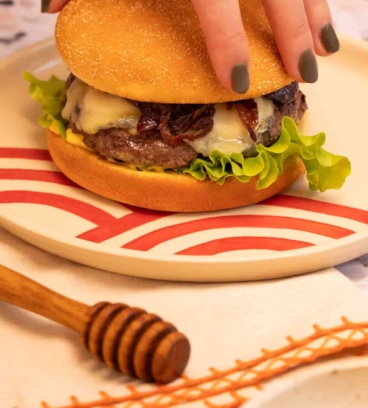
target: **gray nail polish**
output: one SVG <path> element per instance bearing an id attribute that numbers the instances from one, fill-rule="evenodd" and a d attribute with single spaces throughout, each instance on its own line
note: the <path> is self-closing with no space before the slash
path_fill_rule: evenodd
<path id="1" fill-rule="evenodd" d="M 44 13 L 48 11 L 50 3 L 51 3 L 51 0 L 42 0 L 41 8 L 41 12 Z"/>
<path id="2" fill-rule="evenodd" d="M 318 67 L 316 58 L 312 50 L 308 49 L 301 54 L 299 61 L 299 71 L 304 81 L 308 83 L 315 83 L 318 79 Z"/>
<path id="3" fill-rule="evenodd" d="M 232 89 L 237 93 L 242 94 L 246 93 L 249 88 L 249 74 L 246 65 L 243 63 L 238 63 L 233 66 L 233 67 L 231 71 L 231 81 Z"/>
<path id="4" fill-rule="evenodd" d="M 321 33 L 321 39 L 325 49 L 327 52 L 332 53 L 338 52 L 340 48 L 340 44 L 337 36 L 333 26 L 329 23 L 322 28 Z"/>

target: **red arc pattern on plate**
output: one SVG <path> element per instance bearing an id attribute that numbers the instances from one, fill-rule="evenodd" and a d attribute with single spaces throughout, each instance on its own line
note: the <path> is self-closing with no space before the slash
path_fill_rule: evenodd
<path id="1" fill-rule="evenodd" d="M 91 222 L 98 225 L 110 222 L 115 219 L 112 215 L 96 207 L 82 201 L 57 194 L 28 191 L 6 191 L 4 192 L 0 192 L 0 203 L 21 203 L 45 205 L 64 210 Z"/>
<path id="2" fill-rule="evenodd" d="M 172 226 L 157 229 L 125 244 L 122 248 L 143 251 L 147 251 L 162 243 L 178 237 L 205 230 L 209 231 L 214 229 L 243 227 L 260 228 L 289 229 L 313 233 L 335 239 L 340 239 L 356 233 L 352 230 L 332 225 L 294 217 L 287 217 L 268 215 L 229 215 L 227 216 L 202 218 L 189 222 L 185 221 Z M 63 194 L 54 194 L 30 191 L 5 191 L 0 193 L 0 203 L 31 203 L 50 206 L 64 210 L 94 223 L 96 227 L 81 234 L 77 238 L 96 243 L 100 243 L 141 226 L 173 214 L 147 210 L 126 206 L 132 213 L 118 218 L 84 201 L 69 197 Z M 228 237 L 205 242 L 178 252 L 182 255 L 207 255 L 240 249 L 268 249 L 280 251 L 290 250 L 307 247 L 313 244 L 296 240 L 271 237 L 244 237 Z M 262 205 L 295 209 L 335 216 L 368 224 L 368 211 L 301 197 L 279 195 L 266 200 Z M 55 169 L 55 171 L 28 169 L 0 169 L 0 179 L 37 181 L 57 184 L 66 187 L 79 187 Z M 9 159 L 25 159 L 37 161 L 52 161 L 48 150 L 19 148 L 0 148 L 0 158 Z"/>
<path id="3" fill-rule="evenodd" d="M 18 180 L 39 181 L 58 184 L 78 188 L 82 188 L 59 172 L 53 171 L 39 170 L 17 169 L 0 169 L 0 179 L 7 180 Z"/>
<path id="4" fill-rule="evenodd" d="M 28 159 L 33 160 L 48 161 L 52 161 L 49 151 L 44 149 L 14 148 L 0 148 L 0 158 Z"/>
<path id="5" fill-rule="evenodd" d="M 277 195 L 263 202 L 262 205 L 276 206 L 293 209 L 298 209 L 315 212 L 357 221 L 368 225 L 368 211 L 358 209 L 326 202 L 299 197 L 284 195 Z"/>
<path id="6" fill-rule="evenodd" d="M 133 212 L 119 219 L 114 219 L 108 224 L 99 226 L 91 230 L 85 232 L 77 237 L 91 242 L 100 243 L 135 228 L 156 220 L 169 216 L 170 213 L 155 212 L 153 211 L 126 206 Z"/>
<path id="7" fill-rule="evenodd" d="M 280 251 L 292 250 L 310 247 L 314 245 L 307 242 L 300 241 L 281 238 L 261 237 L 255 237 L 249 236 L 247 237 L 238 237 L 224 238 L 207 242 L 188 248 L 177 253 L 177 255 L 205 256 L 214 255 L 227 252 L 239 250 L 256 249 Z"/>
<path id="8" fill-rule="evenodd" d="M 123 248 L 145 251 L 149 250 L 162 242 L 197 232 L 221 228 L 240 228 L 238 227 L 259 228 L 289 229 L 313 233 L 336 239 L 342 238 L 353 234 L 353 231 L 343 228 L 331 225 L 313 221 L 301 219 L 297 219 L 290 217 L 263 215 L 242 215 L 230 216 L 212 217 L 186 222 L 179 224 L 156 230 L 124 245 Z"/>

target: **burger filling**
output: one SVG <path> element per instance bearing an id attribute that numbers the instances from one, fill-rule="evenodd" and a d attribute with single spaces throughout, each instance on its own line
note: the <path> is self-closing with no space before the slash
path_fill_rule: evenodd
<path id="1" fill-rule="evenodd" d="M 65 105 L 62 112 L 62 117 L 67 120 L 72 133 L 81 135 L 80 144 L 110 160 L 138 166 L 155 166 L 171 169 L 186 167 L 197 157 L 208 157 L 214 150 L 225 154 L 240 153 L 247 157 L 255 156 L 257 143 L 268 147 L 277 141 L 281 133 L 281 123 L 284 116 L 291 117 L 295 122 L 299 122 L 307 108 L 305 97 L 295 82 L 277 91 L 259 98 L 228 103 L 198 105 L 190 104 L 169 104 L 147 103 L 129 100 L 94 89 L 71 74 L 67 82 L 67 93 Z"/>

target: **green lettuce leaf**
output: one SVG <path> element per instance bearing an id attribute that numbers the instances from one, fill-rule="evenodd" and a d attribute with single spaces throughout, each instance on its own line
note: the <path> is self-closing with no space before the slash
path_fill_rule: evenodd
<path id="1" fill-rule="evenodd" d="M 267 147 L 260 144 L 257 147 L 258 156 L 250 158 L 245 158 L 240 154 L 225 155 L 217 151 L 212 152 L 209 158 L 198 158 L 194 160 L 189 168 L 180 169 L 180 173 L 190 174 L 198 180 L 203 180 L 207 177 L 219 184 L 223 184 L 228 177 L 235 177 L 242 182 L 247 182 L 251 177 L 258 176 L 257 189 L 262 189 L 266 188 L 276 181 L 277 177 L 283 173 L 285 160 L 290 156 L 296 155 L 302 160 L 306 168 L 306 176 L 311 190 L 318 190 L 323 192 L 329 189 L 340 189 L 351 172 L 351 163 L 346 157 L 335 155 L 323 149 L 326 139 L 325 133 L 320 133 L 314 136 L 305 136 L 300 133 L 294 121 L 289 117 L 283 117 L 281 133 L 279 140 L 271 146 Z"/>
<path id="2" fill-rule="evenodd" d="M 197 180 L 203 181 L 208 178 L 221 185 L 230 177 L 234 177 L 241 182 L 246 183 L 253 177 L 257 177 L 257 189 L 261 190 L 272 185 L 283 172 L 285 160 L 289 157 L 296 155 L 303 161 L 306 169 L 306 176 L 311 190 L 317 190 L 323 192 L 329 189 L 340 189 L 351 172 L 351 164 L 348 158 L 330 153 L 323 148 L 327 137 L 322 133 L 312 136 L 305 136 L 300 133 L 294 121 L 289 117 L 283 117 L 280 139 L 271 146 L 266 147 L 261 144 L 257 145 L 257 156 L 246 158 L 241 154 L 237 153 L 226 155 L 218 151 L 213 151 L 208 158 L 196 158 L 189 167 L 173 170 L 169 170 L 185 174 L 189 174 Z M 38 80 L 32 74 L 25 72 L 24 79 L 30 83 L 29 91 L 33 99 L 41 104 L 44 114 L 39 120 L 40 125 L 51 130 L 65 138 L 66 134 L 67 122 L 61 117 L 62 105 L 66 93 L 65 82 L 53 76 L 47 81 Z M 157 169 L 139 167 L 140 171 L 157 171 Z"/>
<path id="3" fill-rule="evenodd" d="M 67 122 L 61 117 L 62 103 L 66 95 L 65 82 L 53 76 L 48 81 L 43 81 L 36 78 L 28 72 L 23 72 L 23 78 L 30 83 L 29 90 L 32 99 L 38 102 L 41 106 L 44 113 L 39 119 L 39 124 L 44 128 L 48 128 L 55 133 L 60 135 L 65 138 L 66 134 Z"/>

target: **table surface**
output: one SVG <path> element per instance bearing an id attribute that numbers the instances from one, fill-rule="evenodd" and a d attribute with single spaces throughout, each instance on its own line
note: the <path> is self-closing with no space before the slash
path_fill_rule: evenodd
<path id="1" fill-rule="evenodd" d="M 40 0 L 12 0 L 5 2 L 0 2 L 0 59 L 1 59 L 24 47 L 47 38 L 53 36 L 54 26 L 57 15 L 46 15 L 40 13 Z M 338 32 L 359 38 L 368 39 L 368 0 L 329 0 L 329 2 L 335 26 Z M 368 254 L 358 259 L 336 267 L 340 271 L 350 279 L 368 296 Z"/>

